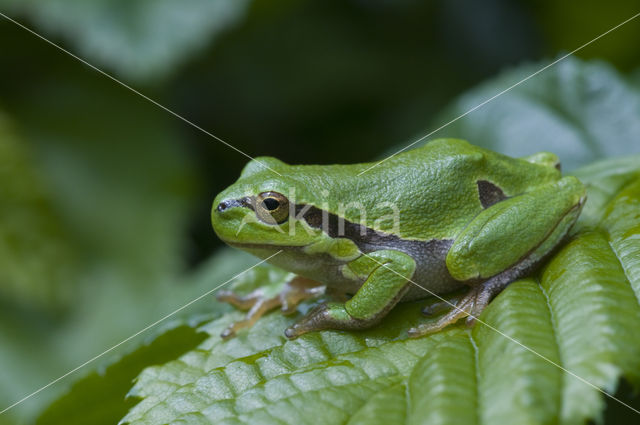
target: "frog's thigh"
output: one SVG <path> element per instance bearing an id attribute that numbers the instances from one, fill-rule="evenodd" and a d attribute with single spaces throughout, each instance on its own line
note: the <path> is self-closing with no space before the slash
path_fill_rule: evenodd
<path id="1" fill-rule="evenodd" d="M 407 290 L 416 267 L 415 261 L 409 256 L 401 252 L 390 250 L 382 250 L 360 257 L 349 264 L 350 269 L 357 275 L 367 275 L 365 282 L 351 299 L 345 303 L 332 303 L 319 305 L 293 326 L 286 330 L 285 335 L 290 338 L 294 338 L 308 332 L 323 329 L 363 329 L 372 326 L 388 313 L 391 308 L 400 300 Z"/>
<path id="2" fill-rule="evenodd" d="M 554 183 L 543 186 L 536 190 L 501 201 L 482 211 L 457 237 L 446 258 L 447 267 L 452 277 L 461 281 L 486 279 L 512 267 L 525 259 L 530 262 L 541 258 L 553 248 L 566 234 L 578 216 L 584 199 L 585 189 L 577 178 L 569 176 Z"/>

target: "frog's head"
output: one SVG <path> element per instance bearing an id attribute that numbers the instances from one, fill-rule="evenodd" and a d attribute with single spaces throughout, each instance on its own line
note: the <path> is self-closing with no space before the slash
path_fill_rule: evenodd
<path id="1" fill-rule="evenodd" d="M 260 256 L 264 256 L 283 248 L 307 246 L 323 238 L 321 230 L 310 228 L 305 220 L 296 217 L 296 195 L 308 192 L 308 188 L 292 176 L 295 172 L 292 167 L 275 158 L 261 157 L 250 161 L 243 170 L 239 179 L 215 198 L 211 214 L 213 227 L 216 233 L 224 242 L 251 252 Z"/>

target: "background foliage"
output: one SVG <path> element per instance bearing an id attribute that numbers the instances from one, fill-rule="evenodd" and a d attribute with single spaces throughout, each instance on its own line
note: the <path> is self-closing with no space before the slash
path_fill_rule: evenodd
<path id="1" fill-rule="evenodd" d="M 185 2 L 55 0 L 50 2 L 0 0 L 0 12 L 17 18 L 255 157 L 266 153 L 294 163 L 352 162 L 372 159 L 437 126 L 538 67 L 541 59 L 549 60 L 581 44 L 636 13 L 631 2 L 602 3 L 590 0 L 575 6 L 565 2 L 451 1 L 270 1 L 192 0 Z M 0 20 L 3 60 L 0 83 L 0 408 L 8 405 L 252 264 L 252 258 L 221 249 L 210 229 L 208 215 L 213 195 L 235 179 L 246 159 L 181 122 L 9 22 Z M 638 151 L 639 53 L 634 47 L 640 35 L 640 25 L 631 23 L 582 51 L 580 58 L 599 58 L 608 63 L 569 61 L 531 81 L 449 127 L 442 135 L 460 136 L 510 154 L 527 154 L 544 148 L 558 152 L 569 169 L 606 156 Z M 28 421 L 71 385 L 69 379 L 49 388 L 0 418 L 8 423 Z M 212 300 L 203 301 L 184 313 L 184 317 L 225 310 Z M 122 354 L 143 343 L 141 338 L 118 352 Z M 140 362 L 128 372 L 133 377 L 146 363 Z M 497 73 L 499 77 L 457 96 Z"/>

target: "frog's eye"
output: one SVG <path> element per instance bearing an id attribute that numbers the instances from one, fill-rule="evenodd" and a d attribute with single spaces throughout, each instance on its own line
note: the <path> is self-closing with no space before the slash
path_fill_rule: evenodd
<path id="1" fill-rule="evenodd" d="M 286 222 L 289 216 L 289 201 L 285 196 L 277 192 L 268 191 L 270 192 L 266 192 L 260 193 L 256 199 L 255 211 L 258 218 L 262 221 L 268 224 L 280 224 Z"/>

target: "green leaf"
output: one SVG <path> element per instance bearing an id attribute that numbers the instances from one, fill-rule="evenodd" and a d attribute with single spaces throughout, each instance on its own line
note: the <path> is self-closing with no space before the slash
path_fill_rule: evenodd
<path id="1" fill-rule="evenodd" d="M 242 255 L 230 249 L 224 249 L 219 251 L 194 273 L 172 285 L 158 284 L 142 298 L 133 287 L 128 292 L 118 284 L 104 292 L 110 297 L 99 300 L 105 304 L 92 303 L 94 316 L 87 319 L 91 323 L 78 323 L 67 336 L 63 333 L 66 329 L 51 334 L 49 339 L 35 338 L 33 333 L 24 332 L 25 328 L 22 323 L 3 316 L 0 322 L 0 333 L 3 342 L 0 346 L 0 364 L 11 366 L 3 369 L 0 390 L 2 408 L 6 407 L 120 341 L 212 289 L 215 284 L 222 284 L 243 269 L 255 264 L 255 259 L 248 255 Z M 111 404 L 111 408 L 120 413 L 120 417 L 109 416 L 113 424 L 130 408 L 134 401 L 125 402 L 124 396 L 131 387 L 131 382 L 143 366 L 167 361 L 175 358 L 188 348 L 180 341 L 188 342 L 190 331 L 186 330 L 159 340 L 161 345 L 152 344 L 150 349 L 141 349 L 129 360 L 124 356 L 122 361 L 129 364 L 121 366 L 113 358 L 116 354 L 130 352 L 146 338 L 141 336 L 125 344 L 87 367 L 99 368 L 96 379 L 89 377 L 83 385 L 73 390 L 69 390 L 70 382 L 68 378 L 52 387 L 60 394 L 71 391 L 68 396 L 64 396 L 56 405 L 69 407 L 72 403 L 79 416 L 92 414 L 95 409 L 88 404 L 84 410 L 86 400 L 99 400 L 107 394 Z M 39 413 L 45 400 L 45 406 L 55 399 L 56 393 L 48 388 L 0 417 L 14 416 L 8 423 L 32 423 L 18 420 L 21 415 Z M 201 321 L 201 314 L 211 315 L 230 310 L 228 306 L 220 304 L 211 297 L 207 297 L 181 312 L 175 317 Z M 110 324 L 129 320 L 126 330 L 111 329 L 112 336 L 94 333 L 100 320 Z M 46 413 L 45 419 L 50 420 L 61 417 Z M 77 342 L 76 338 L 82 338 L 86 334 L 86 341 Z M 59 360 L 60 356 L 68 356 L 72 359 Z M 57 415 L 62 411 L 55 407 L 53 412 Z M 175 348 L 161 348 L 176 343 Z M 85 397 L 85 402 L 78 401 L 80 396 Z M 165 356 L 161 351 L 168 351 L 172 353 Z M 204 334 L 198 334 L 193 340 L 200 338 Z M 84 348 L 80 355 L 74 352 Z M 105 375 L 104 370 L 108 367 L 110 372 Z"/>
<path id="2" fill-rule="evenodd" d="M 616 195 L 622 188 L 640 176 L 639 167 L 640 169 L 640 155 L 631 155 L 626 157 L 603 160 L 575 171 L 573 174 L 580 179 L 587 187 L 589 198 L 580 216 L 580 225 L 587 225 L 596 226 L 606 212 L 606 206 Z"/>
<path id="3" fill-rule="evenodd" d="M 114 70 L 126 77 L 141 80 L 160 77 L 170 72 L 176 65 L 207 45 L 216 36 L 236 23 L 243 15 L 250 0 L 185 0 L 178 2 L 167 0 L 150 0 L 131 2 L 114 1 L 110 0 L 78 1 L 69 0 L 31 1 L 1 0 L 0 4 L 10 8 L 11 13 L 30 17 L 47 36 L 60 35 L 78 48 L 76 53 L 96 65 Z"/>
<path id="4" fill-rule="evenodd" d="M 413 365 L 425 354 L 438 338 L 410 340 L 394 338 L 382 330 L 373 330 L 363 336 L 331 331 L 313 334 L 294 341 L 286 341 L 281 330 L 293 320 L 277 314 L 266 317 L 249 331 L 232 340 L 223 342 L 218 335 L 230 321 L 238 318 L 238 314 L 231 314 L 204 327 L 211 337 L 196 350 L 167 365 L 147 369 L 139 378 L 131 394 L 145 399 L 126 416 L 125 420 L 134 423 L 165 423 L 180 419 L 193 423 L 271 423 L 283 418 L 290 423 L 300 423 L 319 411 L 328 423 L 342 423 L 370 397 L 389 386 L 403 381 L 410 373 Z"/>
<path id="5" fill-rule="evenodd" d="M 547 306 L 547 300 L 534 279 L 527 279 L 513 283 L 510 287 L 499 299 L 499 303 L 492 303 L 481 317 L 491 328 L 481 324 L 473 329 L 473 333 L 478 352 L 478 361 L 479 423 L 485 424 L 510 422 L 528 424 L 555 422 L 560 404 L 560 386 L 562 371 L 551 363 L 560 364 L 558 349 L 553 331 L 552 322 Z M 449 418 L 456 414 L 453 410 Z M 524 347 L 531 347 L 531 351 Z"/>
<path id="6" fill-rule="evenodd" d="M 73 287 L 70 282 L 75 261 L 75 255 L 64 235 L 66 230 L 49 196 L 44 178 L 35 167 L 33 156 L 27 144 L 18 136 L 6 117 L 0 114 L 0 203 L 0 300 L 3 304 L 3 308 L 14 308 L 33 309 L 51 314 L 63 308 L 69 301 Z"/>
<path id="7" fill-rule="evenodd" d="M 638 299 L 640 299 L 640 244 L 637 236 L 640 232 L 640 178 L 627 186 L 614 197 L 606 209 L 603 224 L 605 229 L 608 233 L 610 246 L 620 261 L 623 270 L 633 289 Z"/>
<path id="8" fill-rule="evenodd" d="M 459 423 L 474 424 L 478 422 L 478 396 L 476 376 L 477 361 L 476 356 L 476 348 L 468 332 L 458 332 L 440 343 L 416 364 L 408 381 L 408 395 L 407 405 L 411 407 L 404 422 L 408 424 L 430 423 L 437 424 L 450 423 L 450 419 L 453 415 Z"/>
<path id="9" fill-rule="evenodd" d="M 619 262 L 609 245 L 610 241 L 601 232 L 588 232 L 568 244 L 551 262 L 542 275 L 541 286 L 548 296 L 562 365 L 580 378 L 564 375 L 561 417 L 564 423 L 583 423 L 585 419 L 597 416 L 605 404 L 598 389 L 585 385 L 584 380 L 610 393 L 615 392 L 618 379 L 621 374 L 636 382 L 640 372 L 640 334 L 636 331 L 640 326 L 640 310 L 638 302 Z"/>
<path id="10" fill-rule="evenodd" d="M 550 151 L 560 156 L 564 170 L 570 170 L 603 158 L 640 152 L 638 137 L 640 133 L 640 93 L 629 78 L 623 76 L 608 64 L 598 61 L 585 62 L 574 57 L 569 57 L 504 93 L 437 132 L 432 137 L 458 137 L 511 156 L 524 156 L 540 151 Z M 425 133 L 437 128 L 471 110 L 511 86 L 521 81 L 547 65 L 550 61 L 520 67 L 507 71 L 460 97 L 439 117 Z"/>
<path id="11" fill-rule="evenodd" d="M 143 368 L 155 364 L 163 363 L 176 357 L 196 347 L 205 338 L 204 334 L 198 333 L 195 327 L 187 324 L 174 323 L 165 327 L 162 334 L 145 345 L 143 345 L 102 370 L 91 373 L 74 384 L 70 391 L 47 408 L 40 416 L 37 421 L 37 425 L 74 424 L 110 425 L 116 423 L 135 402 L 131 399 L 126 402 L 124 400 L 133 380 Z"/>
<path id="12" fill-rule="evenodd" d="M 98 78 L 83 79 L 66 71 L 58 74 L 53 71 L 53 85 L 35 84 L 36 89 L 23 92 L 12 108 L 11 125 L 0 136 L 7 149 L 2 159 L 2 189 L 10 195 L 2 198 L 0 231 L 4 239 L 0 244 L 0 277 L 13 280 L 1 282 L 0 339 L 0 364 L 5 365 L 0 382 L 0 406 L 6 407 L 142 328 L 192 298 L 191 287 L 179 285 L 185 241 L 184 229 L 189 217 L 188 201 L 193 196 L 195 179 L 183 146 L 178 144 L 163 112 L 149 107 L 145 102 L 131 102 L 130 94 Z M 61 382 L 7 412 L 23 419 L 30 418 L 66 388 Z M 100 102 L 87 101 L 88 93 L 101 98 Z M 151 151 L 155 161 L 141 166 Z"/>

